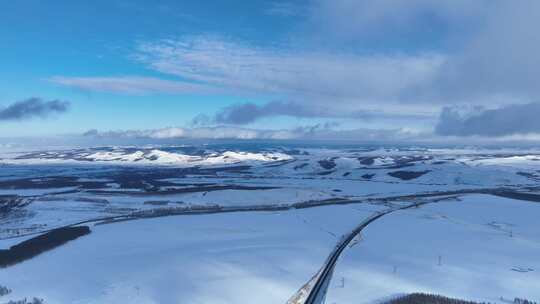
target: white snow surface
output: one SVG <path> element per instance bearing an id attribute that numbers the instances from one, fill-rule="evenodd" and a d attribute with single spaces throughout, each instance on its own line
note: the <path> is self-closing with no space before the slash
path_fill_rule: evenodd
<path id="1" fill-rule="evenodd" d="M 87 150 L 78 150 L 73 153 L 51 152 L 37 153 L 33 153 L 31 157 L 25 157 L 29 154 L 22 153 L 18 153 L 11 157 L 0 159 L 0 163 L 11 164 L 26 164 L 59 163 L 74 164 L 83 162 L 123 164 L 140 165 L 165 165 L 184 166 L 217 165 L 243 163 L 281 161 L 293 159 L 287 154 L 276 152 L 264 152 L 256 153 L 241 151 L 231 151 L 217 152 L 202 156 L 200 155 L 191 155 L 154 149 L 133 151 L 124 149 L 114 149 L 112 150 L 99 151 Z"/>
<path id="2" fill-rule="evenodd" d="M 514 297 L 526 298 L 536 301 L 540 299 L 540 227 L 540 204 L 484 195 L 469 195 L 458 201 L 439 202 L 416 209 L 400 211 L 381 218 L 364 230 L 361 243 L 346 251 L 336 269 L 332 286 L 327 297 L 327 303 L 370 303 L 401 294 L 420 292 L 439 294 L 481 302 L 504 303 L 501 299 L 513 301 Z M 521 269 L 531 270 L 525 272 L 515 271 Z"/>
<path id="3" fill-rule="evenodd" d="M 20 204 L 0 216 L 0 249 L 6 249 L 45 230 L 101 218 L 172 209 L 234 208 L 275 206 L 288 207 L 307 202 L 323 202 L 322 206 L 306 209 L 176 216 L 142 219 L 91 226 L 92 233 L 21 263 L 0 270 L 0 284 L 13 289 L 11 294 L 0 298 L 0 303 L 38 296 L 51 303 L 283 303 L 317 272 L 339 239 L 372 213 L 389 207 L 369 200 L 452 191 L 459 193 L 498 189 L 539 194 L 540 151 L 512 149 L 464 149 L 390 148 L 368 149 L 314 148 L 291 149 L 281 148 L 256 150 L 224 149 L 175 150 L 156 147 L 107 147 L 90 149 L 5 153 L 0 160 L 0 199 L 3 204 Z M 396 295 L 413 292 L 429 292 L 478 301 L 500 303 L 518 297 L 540 301 L 540 203 L 504 198 L 483 194 L 459 194 L 459 200 L 440 202 L 384 216 L 363 231 L 359 242 L 347 249 L 339 261 L 330 286 L 327 303 L 377 303 Z M 324 205 L 346 200 L 357 203 L 346 205 Z"/>
<path id="4" fill-rule="evenodd" d="M 339 238 L 380 207 L 364 204 L 332 206 L 283 212 L 244 213 L 168 217 L 122 222 L 92 227 L 92 233 L 23 263 L 4 269 L 0 273 L 0 282 L 6 282 L 13 291 L 6 299 L 14 299 L 36 296 L 46 299 L 48 303 L 245 303 L 246 299 L 255 303 L 283 303 L 316 272 Z M 473 300 L 501 303 L 500 299 L 512 299 L 517 296 L 535 300 L 540 298 L 540 278 L 538 254 L 540 250 L 540 224 L 537 219 L 540 209 L 540 204 L 482 195 L 469 195 L 458 201 L 445 201 L 388 215 L 370 225 L 362 234 L 361 241 L 345 251 L 337 266 L 326 303 L 373 303 L 400 294 L 412 292 L 429 292 Z M 525 273 L 515 269 L 534 269 Z"/>
<path id="5" fill-rule="evenodd" d="M 36 296 L 45 299 L 49 303 L 243 303 L 284 303 L 320 266 L 340 235 L 347 231 L 377 208 L 369 205 L 347 206 L 334 206 L 285 212 L 241 213 L 167 217 L 123 222 L 92 227 L 92 233 L 32 259 L 0 271 L 0 281 L 14 291 L 5 300 Z"/>

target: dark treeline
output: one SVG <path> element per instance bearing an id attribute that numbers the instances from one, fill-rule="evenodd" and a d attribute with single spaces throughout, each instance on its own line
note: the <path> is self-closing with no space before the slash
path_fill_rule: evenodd
<path id="1" fill-rule="evenodd" d="M 421 293 L 415 293 L 396 298 L 382 304 L 489 304 L 487 303 L 481 303 L 451 298 L 438 295 L 429 294 Z M 516 304 L 538 304 L 535 302 L 524 299 L 516 298 L 513 300 L 505 300 L 506 302 Z"/>
<path id="2" fill-rule="evenodd" d="M 79 226 L 75 227 L 65 227 L 52 230 L 46 233 L 25 241 L 13 246 L 6 250 L 0 250 L 0 268 L 4 268 L 24 261 L 32 258 L 46 251 L 59 246 L 69 241 L 90 233 L 90 230 L 88 226 Z"/>
<path id="3" fill-rule="evenodd" d="M 430 172 L 430 170 L 426 170 L 424 171 L 395 171 L 387 173 L 390 177 L 391 176 L 395 178 L 398 178 L 405 181 L 415 179 Z"/>
<path id="4" fill-rule="evenodd" d="M 480 304 L 476 302 L 455 299 L 446 297 L 438 295 L 427 294 L 421 293 L 415 293 L 393 299 L 384 303 L 385 304 Z"/>

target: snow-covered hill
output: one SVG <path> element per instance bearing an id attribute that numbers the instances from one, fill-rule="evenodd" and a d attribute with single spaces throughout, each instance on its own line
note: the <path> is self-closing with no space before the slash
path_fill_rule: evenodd
<path id="1" fill-rule="evenodd" d="M 56 228 L 74 225 L 89 225 L 92 232 L 60 247 L 0 271 L 0 285 L 10 281 L 12 299 L 39 296 L 51 303 L 115 303 L 122 298 L 134 303 L 157 303 L 177 300 L 183 303 L 237 303 L 243 298 L 241 285 L 260 290 L 256 303 L 282 303 L 315 273 L 340 237 L 374 212 L 404 204 L 425 201 L 436 203 L 441 199 L 452 198 L 451 209 L 435 207 L 412 209 L 396 221 L 375 229 L 375 234 L 392 242 L 393 231 L 400 240 L 399 246 L 412 245 L 396 257 L 393 248 L 377 242 L 372 245 L 380 254 L 365 255 L 363 240 L 350 254 L 361 250 L 362 259 L 346 260 L 336 273 L 357 290 L 369 286 L 362 294 L 373 301 L 386 295 L 409 291 L 444 292 L 450 296 L 495 302 L 498 296 L 538 297 L 528 286 L 540 282 L 535 274 L 540 267 L 530 257 L 540 253 L 536 231 L 540 229 L 528 216 L 540 210 L 540 150 L 328 147 L 262 147 L 242 148 L 215 146 L 156 147 L 104 147 L 5 153 L 0 160 L 0 249 L 5 249 Z M 505 269 L 478 267 L 478 277 L 459 269 L 472 266 L 467 257 L 450 249 L 463 247 L 460 241 L 471 236 L 480 240 L 474 246 L 464 241 L 469 251 L 493 251 L 498 241 L 484 232 L 497 229 L 506 233 L 509 227 L 522 237 L 501 241 L 508 250 L 494 252 L 487 260 L 505 262 Z M 446 259 L 454 259 L 444 271 L 432 271 L 421 259 L 433 259 L 425 254 L 413 257 L 422 245 L 434 242 L 433 236 L 450 240 L 449 248 L 439 245 Z M 28 273 L 52 273 L 52 266 L 59 277 L 67 278 L 60 289 Z M 436 274 L 469 283 L 460 286 L 487 286 L 471 292 L 436 278 Z M 353 291 L 337 289 L 329 294 L 339 302 L 354 301 Z M 388 263 L 397 265 L 399 278 L 392 279 L 387 272 Z M 490 288 L 499 288 L 505 295 L 488 295 Z M 165 298 L 163 288 L 180 291 Z M 438 234 L 422 234 L 423 229 L 434 229 Z M 527 205 L 522 214 L 512 209 Z M 496 197 L 498 203 L 490 209 L 490 200 Z M 478 200 L 482 208 L 471 207 Z M 425 225 L 429 218 L 437 225 Z M 504 289 L 496 286 L 515 283 Z M 447 227 L 450 222 L 462 228 Z M 527 273 L 510 269 L 526 269 Z M 407 241 L 412 234 L 419 236 Z"/>

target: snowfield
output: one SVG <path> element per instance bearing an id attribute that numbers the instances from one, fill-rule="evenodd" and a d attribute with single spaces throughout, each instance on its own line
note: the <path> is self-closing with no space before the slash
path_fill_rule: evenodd
<path id="1" fill-rule="evenodd" d="M 11 289 L 12 293 L 0 297 L 0 303 L 34 297 L 44 298 L 45 303 L 285 303 L 322 268 L 335 246 L 364 220 L 379 212 L 419 203 L 426 205 L 387 214 L 368 225 L 338 259 L 327 294 L 327 303 L 378 303 L 393 296 L 413 292 L 427 292 L 471 300 L 500 303 L 519 297 L 539 301 L 540 295 L 540 247 L 540 151 L 512 149 L 433 149 L 427 148 L 243 146 L 206 145 L 169 147 L 108 147 L 0 153 L 0 249 L 6 252 L 13 246 L 57 228 L 78 225 L 90 226 L 91 233 L 13 265 L 0 269 L 0 285 Z"/>
<path id="2" fill-rule="evenodd" d="M 331 206 L 318 208 L 284 212 L 242 213 L 170 217 L 147 219 L 94 226 L 91 234 L 35 258 L 0 271 L 0 281 L 13 290 L 11 299 L 35 296 L 47 299 L 49 303 L 216 303 L 244 303 L 246 296 L 255 303 L 284 303 L 295 291 L 321 264 L 339 236 L 349 230 L 360 220 L 376 208 L 372 206 L 354 206 Z"/>
<path id="3" fill-rule="evenodd" d="M 540 300 L 540 234 L 540 204 L 484 195 L 463 196 L 458 201 L 445 201 L 427 205 L 417 210 L 412 209 L 400 211 L 386 216 L 375 222 L 364 231 L 362 242 L 345 253 L 334 274 L 334 284 L 329 290 L 327 301 L 331 303 L 353 303 L 360 299 L 366 303 L 379 301 L 392 295 L 419 292 L 440 294 L 482 302 L 499 303 L 503 299 L 511 301 L 516 297 Z"/>
<path id="4" fill-rule="evenodd" d="M 4 162 L 16 164 L 59 163 L 70 163 L 91 162 L 95 163 L 130 164 L 141 164 L 185 166 L 232 164 L 242 162 L 260 162 L 281 161 L 293 159 L 288 155 L 283 153 L 273 152 L 268 152 L 254 153 L 243 151 L 222 151 L 218 152 L 208 151 L 195 151 L 198 153 L 190 155 L 178 151 L 174 152 L 170 151 L 151 148 L 142 149 L 142 150 L 130 148 L 113 148 L 89 149 L 78 149 L 67 151 L 51 151 L 27 153 L 17 153 L 18 155 L 14 157 L 8 157 Z"/>

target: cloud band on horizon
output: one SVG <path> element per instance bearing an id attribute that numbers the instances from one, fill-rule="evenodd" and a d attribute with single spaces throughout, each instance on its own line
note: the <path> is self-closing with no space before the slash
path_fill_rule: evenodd
<path id="1" fill-rule="evenodd" d="M 505 106 L 495 109 L 489 109 L 477 108 L 470 111 L 460 112 L 458 108 L 445 107 L 441 112 L 438 124 L 436 125 L 435 132 L 440 135 L 451 136 L 477 136 L 496 137 L 513 135 L 540 134 L 540 121 L 539 117 L 540 109 L 540 103 L 529 103 L 527 104 L 514 104 Z"/>

